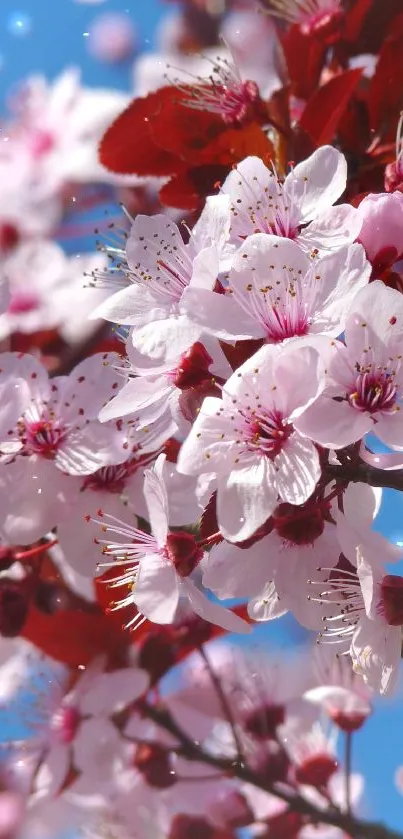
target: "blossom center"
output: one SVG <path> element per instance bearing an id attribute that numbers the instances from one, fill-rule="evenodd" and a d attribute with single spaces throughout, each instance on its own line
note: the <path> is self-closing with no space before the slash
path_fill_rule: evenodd
<path id="1" fill-rule="evenodd" d="M 35 292 L 28 290 L 20 291 L 12 294 L 8 309 L 8 314 L 23 314 L 28 313 L 37 309 L 39 305 L 39 299 Z"/>
<path id="2" fill-rule="evenodd" d="M 0 253 L 3 254 L 7 253 L 15 248 L 18 243 L 20 239 L 20 235 L 18 230 L 13 223 L 4 222 L 0 224 Z"/>
<path id="3" fill-rule="evenodd" d="M 203 556 L 203 552 L 198 546 L 194 537 L 190 534 L 184 531 L 178 531 L 173 533 L 168 534 L 164 551 L 165 555 L 173 565 L 178 575 L 184 578 L 190 575 L 197 566 Z"/>
<path id="4" fill-rule="evenodd" d="M 297 506 L 285 502 L 280 504 L 273 513 L 273 520 L 275 529 L 280 537 L 290 544 L 297 545 L 311 545 L 322 535 L 325 525 L 325 517 L 329 510 L 329 505 L 325 502 L 313 502 L 309 501 L 304 504 Z"/>
<path id="5" fill-rule="evenodd" d="M 164 789 L 173 785 L 176 781 L 175 773 L 172 769 L 169 752 L 157 744 L 147 743 L 142 743 L 137 746 L 134 760 L 134 765 L 141 773 L 149 785 L 160 789 Z"/>
<path id="6" fill-rule="evenodd" d="M 257 84 L 252 81 L 246 81 L 230 86 L 223 86 L 221 91 L 217 87 L 216 92 L 221 117 L 227 125 L 241 124 L 251 117 L 255 106 L 259 99 L 259 92 Z"/>
<path id="7" fill-rule="evenodd" d="M 357 410 L 372 413 L 382 412 L 387 413 L 393 413 L 396 409 L 396 399 L 397 389 L 394 383 L 394 377 L 390 372 L 365 370 L 357 375 L 355 382 L 355 387 L 348 395 L 348 400 L 351 406 Z"/>
<path id="8" fill-rule="evenodd" d="M 258 86 L 254 81 L 249 80 L 243 81 L 237 67 L 233 61 L 218 57 L 207 80 L 201 77 L 197 79 L 197 84 L 184 87 L 176 82 L 176 86 L 185 93 L 186 97 L 182 101 L 185 106 L 199 110 L 211 112 L 219 115 L 225 124 L 229 126 L 236 126 L 244 124 L 256 116 L 258 119 L 261 101 Z"/>
<path id="9" fill-rule="evenodd" d="M 385 575 L 380 585 L 380 610 L 384 616 L 389 626 L 403 626 L 403 577 L 395 575 Z"/>
<path id="10" fill-rule="evenodd" d="M 204 347 L 200 342 L 196 342 L 182 355 L 177 367 L 170 375 L 175 386 L 182 390 L 198 386 L 212 380 L 209 371 L 209 367 L 213 360 Z"/>
<path id="11" fill-rule="evenodd" d="M 301 784 L 306 784 L 318 788 L 326 788 L 331 778 L 338 769 L 338 763 L 333 757 L 325 753 L 313 755 L 305 759 L 296 769 L 295 773 L 297 782 Z"/>
<path id="12" fill-rule="evenodd" d="M 37 454 L 47 458 L 53 458 L 66 434 L 66 429 L 57 422 L 50 419 L 43 419 L 38 421 L 26 424 L 24 437 L 25 447 L 25 451 L 30 454 Z"/>
<path id="13" fill-rule="evenodd" d="M 245 724 L 247 731 L 259 738 L 267 739 L 276 738 L 276 730 L 278 726 L 284 723 L 285 717 L 285 710 L 283 705 L 279 704 L 271 704 L 267 704 L 251 711 L 246 717 Z"/>
<path id="14" fill-rule="evenodd" d="M 280 452 L 293 430 L 292 425 L 286 421 L 281 412 L 274 409 L 271 411 L 257 411 L 243 417 L 243 435 L 248 449 L 259 452 L 269 458 L 273 458 Z"/>
<path id="15" fill-rule="evenodd" d="M 38 159 L 51 151 L 55 145 L 55 139 L 53 134 L 49 131 L 42 129 L 37 129 L 30 135 L 29 144 L 30 150 L 34 158 Z"/>
<path id="16" fill-rule="evenodd" d="M 57 738 L 60 743 L 67 744 L 71 743 L 74 739 L 80 722 L 80 714 L 76 707 L 72 705 L 67 705 L 61 707 L 53 716 L 51 722 L 51 727 Z"/>

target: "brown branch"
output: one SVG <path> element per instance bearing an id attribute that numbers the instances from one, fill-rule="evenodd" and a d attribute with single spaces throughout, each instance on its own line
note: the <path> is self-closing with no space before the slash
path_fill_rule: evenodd
<path id="1" fill-rule="evenodd" d="M 153 706 L 144 701 L 141 705 L 141 709 L 145 716 L 154 721 L 175 737 L 179 745 L 175 751 L 189 761 L 197 761 L 209 765 L 222 772 L 227 776 L 231 776 L 248 783 L 284 801 L 292 811 L 300 813 L 309 817 L 313 823 L 329 824 L 341 829 L 353 839 L 403 839 L 403 835 L 381 824 L 363 821 L 329 806 L 329 810 L 322 810 L 312 804 L 297 793 L 281 784 L 268 784 L 262 776 L 252 770 L 246 765 L 235 760 L 213 755 L 191 739 L 178 725 L 168 710 L 162 706 Z"/>
<path id="2" fill-rule="evenodd" d="M 339 465 L 327 464 L 324 468 L 324 474 L 330 479 L 345 483 L 352 482 L 360 482 L 368 484 L 374 487 L 389 488 L 403 491 L 403 470 L 398 469 L 394 470 L 386 470 L 369 465 L 362 461 L 356 463 Z"/>

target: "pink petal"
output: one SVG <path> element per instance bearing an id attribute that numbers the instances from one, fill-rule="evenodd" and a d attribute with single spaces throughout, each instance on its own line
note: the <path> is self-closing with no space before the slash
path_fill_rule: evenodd
<path id="1" fill-rule="evenodd" d="M 42 793 L 48 796 L 56 796 L 60 791 L 66 778 L 70 765 L 70 747 L 63 744 L 54 744 L 50 749 L 44 760 L 41 762 L 39 770 L 36 776 L 36 786 L 40 794 Z"/>
<path id="2" fill-rule="evenodd" d="M 98 422 L 93 422 L 70 433 L 61 443 L 54 461 L 57 467 L 71 475 L 87 475 L 91 474 L 101 467 L 122 462 L 127 459 L 130 453 L 125 445 L 126 437 L 124 431 L 117 428 L 114 424 L 104 425 Z"/>
<path id="3" fill-rule="evenodd" d="M 207 559 L 203 576 L 203 585 L 212 590 L 217 597 L 221 599 L 252 597 L 261 590 L 267 580 L 271 576 L 275 558 L 270 552 L 270 539 L 266 538 L 258 542 L 249 548 L 245 549 L 240 548 L 228 542 L 224 542 L 212 548 Z"/>
<path id="4" fill-rule="evenodd" d="M 295 433 L 288 440 L 286 444 L 274 460 L 275 468 L 271 470 L 271 478 L 281 498 L 291 504 L 302 504 L 308 499 L 314 490 L 321 475 L 319 456 L 316 448 L 312 442 Z"/>
<path id="5" fill-rule="evenodd" d="M 96 419 L 101 409 L 115 394 L 117 390 L 124 382 L 124 376 L 114 368 L 121 366 L 121 357 L 116 353 L 99 353 L 87 358 L 75 367 L 68 377 L 58 377 L 53 380 L 53 385 L 58 387 L 58 392 L 54 398 L 55 411 L 67 422 L 74 422 L 83 426 L 88 419 Z"/>
<path id="6" fill-rule="evenodd" d="M 294 203 L 299 202 L 302 222 L 306 222 L 318 216 L 338 199 L 344 191 L 347 183 L 347 163 L 344 155 L 332 146 L 322 146 L 313 152 L 311 156 L 297 165 L 287 177 L 285 182 L 284 189 L 290 200 Z"/>
<path id="7" fill-rule="evenodd" d="M 242 340 L 255 337 L 264 337 L 264 333 L 258 323 L 249 315 L 243 311 L 236 301 L 229 295 L 220 294 L 201 288 L 190 287 L 184 292 L 181 302 L 181 308 L 198 326 L 222 339 L 231 341 L 235 339 Z"/>
<path id="8" fill-rule="evenodd" d="M 264 523 L 272 513 L 276 503 L 277 497 L 276 489 L 268 478 L 267 465 L 267 459 L 262 456 L 250 464 L 241 468 L 236 468 L 226 477 L 218 475 L 217 508 L 217 516 L 221 533 L 229 542 L 238 542 L 250 538 Z"/>
<path id="9" fill-rule="evenodd" d="M 187 350 L 199 338 L 201 329 L 198 325 L 192 322 L 186 314 L 180 314 L 146 324 L 133 330 L 131 340 L 134 348 L 148 359 L 166 364 L 177 361 L 179 355 Z"/>
<path id="10" fill-rule="evenodd" d="M 95 677 L 80 703 L 80 711 L 86 715 L 97 716 L 105 714 L 109 716 L 122 710 L 136 700 L 148 689 L 149 677 L 145 671 L 133 668 L 116 670 L 110 673 L 102 673 Z"/>
<path id="11" fill-rule="evenodd" d="M 158 554 L 147 554 L 141 563 L 133 593 L 133 600 L 139 611 L 154 623 L 165 624 L 173 623 L 179 600 L 179 579 L 173 567 L 168 560 Z"/>
<path id="12" fill-rule="evenodd" d="M 166 307 L 162 307 L 158 311 L 154 299 L 144 287 L 133 283 L 113 294 L 100 304 L 91 314 L 92 319 L 102 318 L 111 322 L 123 325 L 139 326 L 150 321 L 150 319 L 159 320 L 166 315 Z"/>
<path id="13" fill-rule="evenodd" d="M 326 447 L 338 449 L 357 441 L 373 428 L 371 419 L 366 413 L 357 411 L 345 401 L 339 402 L 322 395 L 298 418 L 294 424 L 299 431 L 316 442 Z"/>
<path id="14" fill-rule="evenodd" d="M 275 619 L 286 614 L 288 610 L 279 596 L 277 592 L 273 581 L 269 581 L 258 595 L 250 600 L 248 606 L 248 614 L 251 619 L 258 622 L 263 622 Z"/>
<path id="15" fill-rule="evenodd" d="M 159 548 L 165 547 L 168 530 L 168 499 L 166 490 L 162 475 L 162 471 L 165 463 L 165 456 L 160 454 L 153 468 L 145 471 L 144 482 L 144 495 L 146 500 L 152 532 L 156 539 Z"/>
<path id="16" fill-rule="evenodd" d="M 334 251 L 355 241 L 359 235 L 362 223 L 358 210 L 347 204 L 341 204 L 323 209 L 317 217 L 306 227 L 302 229 L 297 238 L 298 245 L 309 252 L 316 247 L 322 255 L 327 250 Z"/>
<path id="17" fill-rule="evenodd" d="M 182 580 L 181 588 L 186 594 L 193 609 L 199 616 L 208 621 L 223 628 L 228 632 L 243 633 L 249 633 L 251 629 L 250 625 L 240 617 L 229 610 L 211 601 L 201 592 L 196 587 L 190 578 Z"/>

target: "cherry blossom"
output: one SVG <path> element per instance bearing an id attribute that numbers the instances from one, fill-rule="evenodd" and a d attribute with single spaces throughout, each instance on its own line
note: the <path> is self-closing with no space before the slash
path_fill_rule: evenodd
<path id="1" fill-rule="evenodd" d="M 4 262 L 2 272 L 8 286 L 10 298 L 4 312 L 0 317 L 0 337 L 4 337 L 15 331 L 30 333 L 37 331 L 58 328 L 63 336 L 71 338 L 80 336 L 81 340 L 97 326 L 88 320 L 88 315 L 97 301 L 106 296 L 105 289 L 84 289 L 84 274 L 105 267 L 105 259 L 102 254 L 97 254 L 66 257 L 63 251 L 56 243 L 45 240 L 35 240 L 22 243 Z M 75 320 L 74 327 L 70 321 L 71 304 L 76 305 L 80 314 Z"/>
<path id="2" fill-rule="evenodd" d="M 186 474 L 216 473 L 217 486 L 217 511 L 219 527 L 223 536 L 230 541 L 237 542 L 248 538 L 262 526 L 274 510 L 278 498 L 292 504 L 302 504 L 312 494 L 320 474 L 319 460 L 316 449 L 309 439 L 301 436 L 298 430 L 300 419 L 304 411 L 317 397 L 323 385 L 323 376 L 318 353 L 311 347 L 281 349 L 268 345 L 263 347 L 239 368 L 224 385 L 221 399 L 214 397 L 206 398 L 179 455 L 178 468 Z"/>
<path id="3" fill-rule="evenodd" d="M 133 222 L 127 243 L 125 259 L 127 263 L 123 268 L 128 284 L 98 307 L 94 314 L 116 323 L 132 326 L 131 338 L 134 348 L 150 359 L 166 362 L 188 349 L 199 338 L 201 330 L 181 310 L 181 299 L 186 287 L 212 289 L 218 276 L 219 255 L 225 244 L 229 230 L 229 203 L 225 195 L 209 198 L 204 211 L 191 234 L 188 245 L 184 243 L 178 227 L 164 215 L 148 216 L 138 215 Z"/>
<path id="4" fill-rule="evenodd" d="M 373 278 L 377 278 L 384 271 L 403 257 L 402 221 L 403 217 L 403 194 L 398 191 L 390 194 L 386 193 L 370 194 L 365 197 L 359 206 L 358 212 L 362 221 L 362 225 L 358 240 L 364 246 L 367 256 L 373 267 Z"/>
<path id="5" fill-rule="evenodd" d="M 55 191 L 68 182 L 110 181 L 110 175 L 100 165 L 97 159 L 96 145 L 107 125 L 127 105 L 127 97 L 120 92 L 109 90 L 99 90 L 81 87 L 79 70 L 71 69 L 61 74 L 51 85 L 41 75 L 33 76 L 28 79 L 11 102 L 14 121 L 12 125 L 13 145 L 20 147 L 24 154 L 36 167 L 36 178 L 49 183 Z"/>
<path id="6" fill-rule="evenodd" d="M 328 377 L 327 386 L 315 405 L 301 418 L 300 429 L 322 445 L 337 449 L 361 439 L 367 432 L 372 431 L 387 445 L 399 449 L 403 446 L 403 429 L 400 416 L 401 388 L 403 373 L 401 366 L 401 347 L 403 320 L 403 306 L 400 293 L 386 287 L 378 280 L 358 292 L 348 314 L 345 330 L 345 345 L 338 341 L 329 346 Z"/>
<path id="7" fill-rule="evenodd" d="M 2 465 L 0 479 L 1 513 L 0 527 L 6 543 L 27 543 L 41 537 L 60 521 L 72 514 L 73 501 L 78 489 L 69 476 L 87 476 L 105 466 L 124 462 L 130 455 L 127 424 L 114 423 L 107 425 L 99 423 L 97 415 L 102 406 L 114 392 L 120 381 L 113 367 L 119 357 L 115 354 L 99 354 L 84 360 L 67 376 L 49 378 L 45 369 L 33 356 L 14 353 L 5 353 L 0 356 L 0 381 L 4 402 L 2 411 L 4 420 L 0 448 Z"/>
<path id="8" fill-rule="evenodd" d="M 150 535 L 123 522 L 116 520 L 106 512 L 102 516 L 101 532 L 120 537 L 115 543 L 109 538 L 100 538 L 104 555 L 113 558 L 109 565 L 124 569 L 115 579 L 118 584 L 131 586 L 131 592 L 118 606 L 135 605 L 140 613 L 134 617 L 132 623 L 137 624 L 143 615 L 158 624 L 172 623 L 181 597 L 187 598 L 192 609 L 206 620 L 224 627 L 229 631 L 249 631 L 248 624 L 229 611 L 208 600 L 191 579 L 191 575 L 203 557 L 203 552 L 192 535 L 184 531 L 170 531 L 168 524 L 168 502 L 166 489 L 162 475 L 164 456 L 160 455 L 153 468 L 145 472 L 144 491 L 151 528 Z"/>
<path id="9" fill-rule="evenodd" d="M 33 356 L 14 353 L 5 353 L 0 356 L 1 370 L 1 383 L 3 387 L 16 380 L 23 379 L 24 404 L 17 425 L 3 432 L 0 450 L 4 463 L 12 462 L 15 457 L 22 456 L 29 462 L 28 457 L 36 457 L 54 461 L 56 467 L 71 474 L 90 474 L 102 466 L 127 458 L 125 439 L 117 427 L 106 427 L 99 424 L 96 418 L 99 411 L 118 386 L 118 378 L 113 366 L 120 357 L 116 354 L 101 354 L 93 356 L 80 363 L 68 377 L 56 377 L 49 379 L 47 372 Z"/>
<path id="10" fill-rule="evenodd" d="M 149 450 L 153 443 L 146 438 L 146 445 L 139 444 L 136 452 L 124 463 L 102 467 L 91 475 L 81 478 L 74 478 L 74 487 L 68 487 L 70 491 L 70 516 L 58 523 L 57 537 L 69 569 L 81 576 L 92 578 L 99 564 L 99 549 L 94 540 L 100 530 L 94 521 L 88 521 L 88 517 L 95 518 L 101 509 L 107 511 L 110 516 L 137 527 L 137 515 L 147 520 L 148 512 L 143 492 L 144 470 L 155 462 L 159 451 Z M 170 522 L 175 526 L 193 523 L 199 516 L 201 512 L 196 495 L 196 483 L 194 479 L 178 474 L 175 465 L 165 461 L 163 465 L 163 474 L 168 493 L 169 514 Z M 132 449 L 135 435 L 131 434 Z M 73 519 L 75 524 L 74 529 L 70 526 Z M 141 433 L 136 436 L 139 440 Z"/>
<path id="11" fill-rule="evenodd" d="M 291 2 L 284 0 L 271 0 L 271 13 L 285 19 L 289 24 L 297 24 L 304 35 L 331 35 L 339 26 L 342 20 L 344 13 L 341 0 L 291 0 Z"/>
<path id="12" fill-rule="evenodd" d="M 335 250 L 354 241 L 359 234 L 362 222 L 357 211 L 348 204 L 331 205 L 344 193 L 347 175 L 347 165 L 344 156 L 331 146 L 322 146 L 304 161 L 295 166 L 282 182 L 274 168 L 267 168 L 259 158 L 249 157 L 242 161 L 223 183 L 222 192 L 230 196 L 232 215 L 230 240 L 233 248 L 239 247 L 245 237 L 257 232 L 268 233 L 296 241 L 308 254 Z"/>
<path id="13" fill-rule="evenodd" d="M 318 686 L 311 688 L 304 693 L 304 699 L 323 708 L 336 726 L 345 732 L 350 733 L 361 728 L 373 710 L 371 705 L 372 691 L 363 681 L 361 677 L 353 670 L 351 659 L 345 656 L 335 655 L 332 645 L 317 645 L 315 652 L 315 658 Z"/>
<path id="14" fill-rule="evenodd" d="M 224 294 L 216 294 L 204 288 L 188 288 L 183 295 L 183 306 L 193 321 L 224 340 L 263 338 L 270 344 L 309 334 L 324 334 L 336 337 L 343 331 L 345 318 L 355 295 L 368 281 L 371 271 L 363 249 L 358 245 L 346 246 L 311 263 L 296 242 L 267 234 L 258 233 L 248 237 L 235 256 Z"/>
<path id="15" fill-rule="evenodd" d="M 252 117 L 261 104 L 260 96 L 268 99 L 276 89 L 281 87 L 282 66 L 280 46 L 275 31 L 265 24 L 265 29 L 269 34 L 271 43 L 268 51 L 266 41 L 264 61 L 259 61 L 256 53 L 241 51 L 235 48 L 227 41 L 220 49 L 206 49 L 202 55 L 185 55 L 170 48 L 167 52 L 142 54 L 136 61 L 134 67 L 134 88 L 137 95 L 144 95 L 165 85 L 167 81 L 172 83 L 180 90 L 186 90 L 187 98 L 186 103 L 189 107 L 218 114 L 228 126 L 235 126 Z"/>
<path id="16" fill-rule="evenodd" d="M 112 673 L 103 672 L 103 659 L 96 659 L 79 678 L 72 690 L 65 694 L 62 684 L 54 682 L 49 696 L 41 701 L 41 708 L 37 707 L 35 722 L 37 732 L 35 745 L 43 750 L 44 756 L 35 782 L 39 797 L 55 794 L 62 787 L 72 761 L 77 768 L 84 772 L 90 769 L 94 775 L 102 779 L 108 772 L 108 762 L 120 741 L 120 734 L 109 718 L 141 696 L 148 689 L 148 678 L 146 673 L 136 668 L 116 670 Z"/>
<path id="17" fill-rule="evenodd" d="M 397 575 L 385 574 L 381 562 L 375 563 L 373 556 L 367 557 L 364 550 L 359 550 L 357 560 L 357 573 L 361 589 L 361 595 L 365 611 L 358 623 L 352 642 L 351 652 L 355 668 L 361 673 L 367 683 L 383 694 L 392 691 L 396 684 L 399 669 L 401 652 L 401 627 L 403 623 L 402 601 L 403 578 Z"/>
<path id="18" fill-rule="evenodd" d="M 149 426 L 161 445 L 172 435 L 176 433 L 186 434 L 195 416 L 206 393 L 216 392 L 217 379 L 224 381 L 231 369 L 216 339 L 208 341 L 204 338 L 204 343 L 198 341 L 182 354 L 170 349 L 170 358 L 163 363 L 147 357 L 140 353 L 133 347 L 129 336 L 126 346 L 128 361 L 122 371 L 126 379 L 121 390 L 116 395 L 100 412 L 99 419 L 103 422 L 131 414 L 136 411 L 140 419 L 140 427 Z"/>

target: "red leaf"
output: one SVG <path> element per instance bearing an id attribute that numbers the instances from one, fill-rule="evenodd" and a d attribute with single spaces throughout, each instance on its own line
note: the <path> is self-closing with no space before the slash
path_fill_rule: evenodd
<path id="1" fill-rule="evenodd" d="M 324 63 L 327 47 L 320 39 L 304 35 L 297 25 L 292 25 L 283 38 L 283 46 L 293 93 L 297 98 L 308 99 L 312 92 L 316 89 Z"/>
<path id="2" fill-rule="evenodd" d="M 300 121 L 300 125 L 318 146 L 331 142 L 334 138 L 338 125 L 349 102 L 362 76 L 362 68 L 349 70 L 333 78 L 327 83 L 316 90 L 307 103 Z"/>
<path id="3" fill-rule="evenodd" d="M 344 30 L 343 35 L 343 39 L 353 45 L 358 38 L 361 32 L 365 18 L 373 3 L 373 0 L 358 0 L 355 4 L 346 14 Z"/>
<path id="4" fill-rule="evenodd" d="M 31 606 L 21 635 L 32 643 L 47 655 L 73 668 L 88 664 L 95 656 L 104 653 L 113 656 L 119 655 L 131 640 L 129 633 L 124 633 L 121 628 L 116 628 L 100 610 L 92 609 L 87 611 L 73 610 L 65 610 L 52 614 L 46 614 Z"/>
<path id="5" fill-rule="evenodd" d="M 200 154 L 209 143 L 226 130 L 226 126 L 218 114 L 189 107 L 183 104 L 183 100 L 191 97 L 191 92 L 186 93 L 186 87 L 180 92 L 174 87 L 163 89 L 169 92 L 161 103 L 160 110 L 151 122 L 151 130 L 154 142 L 175 156 L 193 166 L 201 164 Z M 192 91 L 190 85 L 188 91 Z"/>
<path id="6" fill-rule="evenodd" d="M 224 180 L 229 171 L 229 167 L 217 165 L 206 165 L 203 166 L 191 168 L 186 172 L 176 175 L 166 184 L 161 189 L 159 195 L 161 203 L 167 206 L 179 208 L 190 211 L 202 209 L 205 197 L 218 191 L 218 184 Z"/>
<path id="7" fill-rule="evenodd" d="M 239 162 L 249 155 L 253 155 L 259 157 L 266 162 L 270 161 L 273 157 L 274 153 L 273 145 L 268 138 L 260 126 L 256 122 L 252 122 L 243 127 L 227 129 L 210 142 L 203 150 L 199 158 L 199 163 L 217 163 L 230 167 L 235 163 Z"/>
<path id="8" fill-rule="evenodd" d="M 175 155 L 161 147 L 155 140 L 154 124 L 162 110 L 165 100 L 172 100 L 172 87 L 164 87 L 150 94 L 144 98 L 135 99 L 122 114 L 121 113 L 107 130 L 102 139 L 99 148 L 99 160 L 108 169 L 114 172 L 125 174 L 153 175 L 158 176 L 169 175 L 180 170 L 181 166 Z"/>
<path id="9" fill-rule="evenodd" d="M 369 96 L 370 127 L 379 132 L 384 133 L 385 128 L 391 120 L 393 131 L 395 131 L 398 115 L 403 103 L 403 15 L 399 15 L 393 22 L 392 31 L 385 40 L 381 48 L 374 76 L 371 81 Z"/>

